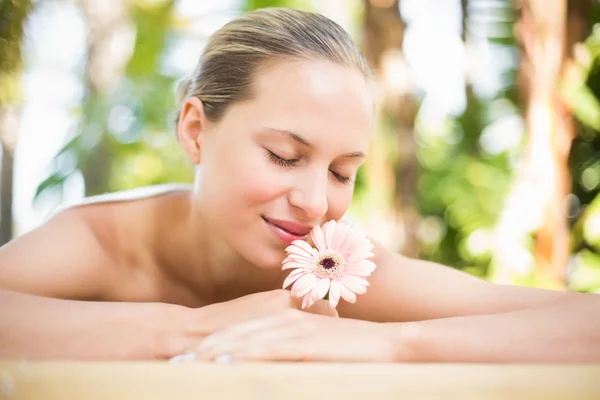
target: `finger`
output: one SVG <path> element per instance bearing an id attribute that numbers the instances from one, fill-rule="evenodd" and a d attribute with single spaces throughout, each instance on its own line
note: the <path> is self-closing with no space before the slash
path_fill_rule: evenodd
<path id="1" fill-rule="evenodd" d="M 303 311 L 305 311 L 314 314 L 316 314 L 335 317 L 339 317 L 339 315 L 336 308 L 332 307 L 329 301 L 320 299 L 316 301 L 313 305 Z M 301 303 L 301 299 L 299 299 L 300 303 Z"/>
<path id="2" fill-rule="evenodd" d="M 207 359 L 216 352 L 226 351 L 227 344 L 232 342 L 244 340 L 254 332 L 267 331 L 275 330 L 278 326 L 285 325 L 294 325 L 293 321 L 301 312 L 294 310 L 289 310 L 278 315 L 261 318 L 237 324 L 217 332 L 204 338 L 195 349 L 194 352 L 204 359 Z"/>
<path id="3" fill-rule="evenodd" d="M 215 359 L 224 353 L 236 360 L 290 361 L 323 360 L 328 359 L 329 346 L 323 351 L 316 351 L 319 342 L 319 328 L 330 319 L 324 316 L 317 316 L 301 312 L 288 314 L 292 317 L 282 318 L 269 325 L 263 325 L 260 329 L 246 330 L 241 335 L 239 330 L 236 330 L 237 335 L 222 335 L 217 343 L 211 344 L 209 348 L 204 349 L 200 357 L 209 360 Z"/>
<path id="4" fill-rule="evenodd" d="M 236 330 L 233 335 L 229 332 L 220 336 L 216 343 L 209 343 L 209 347 L 203 349 L 199 355 L 200 359 L 209 360 L 217 359 L 221 355 L 226 354 L 236 360 L 280 360 L 297 361 L 313 359 L 318 355 L 314 350 L 313 342 L 318 332 L 319 325 L 323 322 L 320 318 L 328 318 L 323 316 L 316 316 L 301 312 L 297 312 L 292 318 L 282 318 L 269 325 L 263 325 L 260 329 L 244 330 Z"/>
<path id="5" fill-rule="evenodd" d="M 280 326 L 279 328 L 263 331 L 258 331 L 244 337 L 230 337 L 220 341 L 197 356 L 204 360 L 215 360 L 224 355 L 228 355 L 232 359 L 238 361 L 263 360 L 278 360 L 283 359 L 292 360 L 299 357 L 297 356 L 298 352 L 291 352 L 289 348 L 296 348 L 292 345 L 300 340 L 296 332 L 288 327 Z"/>
<path id="6" fill-rule="evenodd" d="M 258 331 L 254 332 L 227 348 L 227 353 L 234 359 L 240 361 L 328 361 L 335 360 L 335 342 L 322 341 L 325 336 L 319 334 L 318 323 L 314 324 L 313 317 L 303 319 L 298 325 L 285 324 L 268 331 Z"/>
<path id="7" fill-rule="evenodd" d="M 291 361 L 295 362 L 304 361 L 314 361 L 318 360 L 318 355 L 310 341 L 293 334 L 294 333 L 288 330 L 271 334 L 262 335 L 245 342 L 240 342 L 238 346 L 232 348 L 225 354 L 230 354 L 232 358 L 238 361 Z"/>

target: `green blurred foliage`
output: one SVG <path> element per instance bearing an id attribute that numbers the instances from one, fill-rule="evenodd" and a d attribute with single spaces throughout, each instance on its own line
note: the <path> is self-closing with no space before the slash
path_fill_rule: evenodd
<path id="1" fill-rule="evenodd" d="M 488 154 L 480 147 L 479 140 L 484 128 L 498 116 L 488 114 L 490 102 L 484 101 L 470 94 L 467 98 L 467 106 L 463 114 L 452 120 L 448 121 L 442 132 L 429 132 L 423 127 L 419 128 L 419 147 L 418 154 L 421 167 L 421 175 L 419 185 L 419 202 L 421 214 L 426 217 L 435 217 L 440 225 L 437 229 L 442 231 L 439 241 L 422 242 L 422 253 L 424 258 L 461 268 L 470 267 L 469 272 L 482 276 L 486 275 L 490 255 L 486 252 L 481 254 L 469 251 L 466 242 L 471 234 L 479 230 L 488 231 L 492 230 L 501 212 L 505 195 L 509 188 L 511 173 L 506 152 L 496 155 Z"/>
<path id="2" fill-rule="evenodd" d="M 309 0 L 246 0 L 243 9 L 245 11 L 249 11 L 256 10 L 262 8 L 275 7 L 279 7 L 292 8 L 309 11 L 315 11 L 314 1 Z"/>
<path id="3" fill-rule="evenodd" d="M 590 19 L 593 26 L 591 34 L 575 52 L 575 63 L 571 72 L 561 86 L 561 95 L 579 122 L 578 133 L 573 142 L 569 158 L 575 206 L 571 212 L 573 262 L 571 267 L 572 275 L 570 285 L 573 290 L 600 292 L 600 286 L 600 88 L 600 7 L 595 7 Z"/>
<path id="4" fill-rule="evenodd" d="M 592 30 L 587 39 L 574 50 L 575 61 L 561 85 L 561 96 L 578 121 L 576 136 L 573 141 L 569 157 L 573 196 L 570 214 L 570 221 L 572 228 L 572 247 L 573 261 L 570 267 L 571 277 L 570 286 L 572 290 L 591 292 L 600 292 L 600 90 L 600 6 L 596 3 L 589 17 Z"/>
<path id="5" fill-rule="evenodd" d="M 418 119 L 416 129 L 419 162 L 421 167 L 418 193 L 420 210 L 429 232 L 429 237 L 421 238 L 421 257 L 430 260 L 457 267 L 477 276 L 487 277 L 491 253 L 486 247 L 469 245 L 469 240 L 479 235 L 486 235 L 492 232 L 503 209 L 504 200 L 512 182 L 514 172 L 509 159 L 516 149 L 508 149 L 497 154 L 491 154 L 482 147 L 483 132 L 494 122 L 519 113 L 517 108 L 516 65 L 504 71 L 504 87 L 492 98 L 482 98 L 474 92 L 468 81 L 465 87 L 466 106 L 462 114 L 448 119 L 443 126 L 437 129 L 432 129 Z M 512 29 L 517 17 L 511 1 L 499 1 L 480 8 L 472 8 L 469 20 L 479 17 L 478 13 L 486 17 L 480 19 L 494 25 L 493 36 L 486 36 L 491 46 L 499 46 L 510 49 L 516 49 L 516 41 Z M 487 31 L 485 26 L 481 26 L 483 32 Z"/>
<path id="6" fill-rule="evenodd" d="M 21 50 L 24 26 L 24 20 L 32 8 L 32 3 L 28 0 L 20 0 L 18 1 L 0 1 L 0 105 L 17 103 L 22 101 L 21 84 L 20 79 L 22 72 L 22 63 Z"/>
<path id="7" fill-rule="evenodd" d="M 135 187 L 171 182 L 190 182 L 193 178 L 193 169 L 176 140 L 173 111 L 176 107 L 174 95 L 175 78 L 164 74 L 161 70 L 162 59 L 168 43 L 169 34 L 173 23 L 173 14 L 174 0 L 151 3 L 147 6 L 134 6 L 131 13 L 137 32 L 135 47 L 126 71 L 124 84 L 120 85 L 123 91 L 118 95 L 123 101 L 115 101 L 114 105 L 126 105 L 135 119 L 129 128 L 120 133 L 112 132 L 117 138 L 118 144 L 113 153 L 115 157 L 112 167 L 108 190 L 115 191 Z"/>
<path id="8" fill-rule="evenodd" d="M 115 91 L 100 93 L 88 90 L 79 113 L 81 120 L 76 132 L 56 156 L 53 173 L 38 187 L 36 198 L 46 191 L 61 189 L 66 179 L 77 170 L 89 171 L 88 175 L 100 174 L 101 184 L 91 190 L 86 190 L 86 195 L 170 182 L 190 182 L 193 178 L 193 170 L 177 142 L 173 126 L 175 105 L 174 100 L 175 78 L 162 73 L 162 59 L 166 50 L 173 21 L 174 0 L 157 2 L 130 2 L 129 16 L 136 31 L 135 47 Z M 99 154 L 108 154 L 102 159 L 97 161 L 93 158 Z"/>

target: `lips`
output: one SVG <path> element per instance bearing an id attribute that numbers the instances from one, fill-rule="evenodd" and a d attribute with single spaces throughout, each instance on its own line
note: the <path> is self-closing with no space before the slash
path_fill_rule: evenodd
<path id="1" fill-rule="evenodd" d="M 263 219 L 269 223 L 295 236 L 302 237 L 306 236 L 312 230 L 312 226 L 308 225 L 299 224 L 292 221 L 280 220 L 263 217 Z"/>

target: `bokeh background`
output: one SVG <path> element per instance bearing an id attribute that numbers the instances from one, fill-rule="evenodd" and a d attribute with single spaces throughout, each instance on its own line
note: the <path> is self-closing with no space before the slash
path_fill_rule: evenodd
<path id="1" fill-rule="evenodd" d="M 58 205 L 77 201 L 85 196 L 168 182 L 191 182 L 194 173 L 177 144 L 173 128 L 175 83 L 193 70 L 208 36 L 239 13 L 260 7 L 283 6 L 319 12 L 342 24 L 353 36 L 370 62 L 377 78 L 380 107 L 379 122 L 368 162 L 360 171 L 350 214 L 363 223 L 370 235 L 392 249 L 413 257 L 440 262 L 496 282 L 585 291 L 600 291 L 600 15 L 598 0 L 51 0 L 0 0 L 0 135 L 2 154 L 0 185 L 0 243 L 38 227 Z"/>

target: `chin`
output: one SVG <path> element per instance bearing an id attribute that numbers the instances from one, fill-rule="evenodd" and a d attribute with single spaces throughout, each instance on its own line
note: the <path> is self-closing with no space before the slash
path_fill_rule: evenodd
<path id="1" fill-rule="evenodd" d="M 262 270 L 281 270 L 283 260 L 288 256 L 285 250 L 287 245 L 278 242 L 271 237 L 272 233 L 266 229 L 262 217 L 258 222 L 258 226 L 247 222 L 243 227 L 239 224 L 231 229 L 229 229 L 229 234 L 227 239 L 232 246 L 234 251 L 251 264 Z"/>
<path id="2" fill-rule="evenodd" d="M 264 244 L 259 245 L 255 240 L 249 241 L 250 245 L 245 248 L 246 259 L 251 263 L 257 267 L 264 270 L 277 270 L 281 269 L 283 261 L 287 255 L 283 248 L 278 248 Z"/>
<path id="3" fill-rule="evenodd" d="M 282 250 L 276 251 L 272 249 L 266 252 L 261 255 L 255 264 L 258 267 L 265 270 L 280 270 L 282 266 L 282 263 L 286 256 L 286 252 Z"/>

